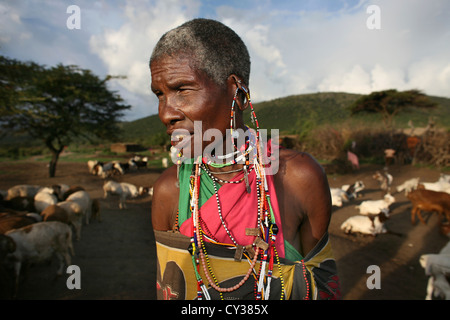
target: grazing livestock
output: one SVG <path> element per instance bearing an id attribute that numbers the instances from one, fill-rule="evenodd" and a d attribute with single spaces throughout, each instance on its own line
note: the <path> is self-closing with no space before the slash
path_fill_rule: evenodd
<path id="1" fill-rule="evenodd" d="M 419 184 L 419 188 L 410 192 L 407 197 L 412 204 L 411 217 L 411 223 L 414 224 L 416 215 L 422 223 L 425 224 L 425 222 L 421 214 L 422 211 L 431 212 L 437 212 L 445 217 L 450 222 L 450 194 L 445 192 L 441 192 L 423 189 Z"/>
<path id="2" fill-rule="evenodd" d="M 393 181 L 393 176 L 387 172 L 386 171 L 382 173 L 379 171 L 377 171 L 372 177 L 380 183 L 380 187 L 384 194 L 389 193 L 390 193 L 390 188 Z"/>
<path id="3" fill-rule="evenodd" d="M 389 206 L 393 203 L 395 202 L 395 198 L 391 195 L 390 194 L 386 194 L 382 200 L 367 200 L 360 203 L 360 205 L 354 207 L 358 209 L 360 214 L 363 215 L 376 215 L 380 213 L 383 209 L 389 210 Z"/>
<path id="4" fill-rule="evenodd" d="M 8 200 L 0 200 L 0 211 L 3 207 L 3 209 L 10 209 L 18 211 L 34 212 L 35 211 L 34 201 L 34 197 L 24 197 L 18 196 L 20 197 L 15 197 Z"/>
<path id="5" fill-rule="evenodd" d="M 78 203 L 71 201 L 61 201 L 63 202 L 58 202 L 57 205 L 58 206 L 65 210 L 68 215 L 69 224 L 74 227 L 75 233 L 75 238 L 78 242 L 81 238 L 81 230 L 83 218 L 83 208 Z"/>
<path id="6" fill-rule="evenodd" d="M 4 234 L 10 230 L 20 228 L 40 221 L 43 219 L 37 218 L 33 213 L 18 212 L 13 210 L 9 210 L 0 213 L 0 234 Z"/>
<path id="7" fill-rule="evenodd" d="M 50 188 L 47 187 L 43 188 L 35 195 L 34 200 L 34 205 L 37 212 L 40 213 L 47 207 L 51 205 L 55 204 L 58 202 L 58 198 L 53 188 Z"/>
<path id="8" fill-rule="evenodd" d="M 423 182 L 421 183 L 425 189 L 434 191 L 445 192 L 450 194 L 450 182 L 448 176 L 450 175 L 447 175 L 441 174 L 440 178 L 435 182 Z"/>
<path id="9" fill-rule="evenodd" d="M 151 196 L 153 196 L 153 187 L 145 186 L 146 187 L 141 186 L 140 188 L 139 186 L 139 194 L 140 196 L 147 195 L 147 194 Z"/>
<path id="10" fill-rule="evenodd" d="M 387 233 L 387 229 L 385 227 L 385 222 L 389 217 L 389 209 L 382 209 L 378 214 L 372 217 L 357 215 L 351 217 L 347 219 L 342 223 L 340 228 L 347 234 L 352 233 L 360 233 L 375 236 L 379 234 Z"/>
<path id="11" fill-rule="evenodd" d="M 420 178 L 412 178 L 408 180 L 407 180 L 403 183 L 402 184 L 397 186 L 396 188 L 397 192 L 400 192 L 405 191 L 405 196 L 407 196 L 409 192 L 410 192 L 413 190 L 417 189 L 417 188 L 419 184 Z"/>
<path id="12" fill-rule="evenodd" d="M 103 186 L 105 200 L 109 195 L 119 195 L 119 209 L 126 209 L 126 198 L 136 198 L 139 194 L 138 188 L 132 184 L 124 182 L 106 181 Z"/>
<path id="13" fill-rule="evenodd" d="M 83 187 L 79 186 L 71 186 L 70 188 L 65 191 L 61 199 L 63 201 L 64 201 L 72 194 L 78 191 L 84 191 L 85 189 Z"/>
<path id="14" fill-rule="evenodd" d="M 357 181 L 351 185 L 343 185 L 342 184 L 341 189 L 345 191 L 349 199 L 355 199 L 359 197 L 360 196 L 360 192 L 365 189 L 365 185 L 364 185 L 363 181 L 359 180 Z"/>
<path id="15" fill-rule="evenodd" d="M 148 157 L 135 156 L 129 161 L 131 161 L 136 165 L 138 169 L 142 168 L 146 168 L 147 166 L 148 161 Z"/>
<path id="16" fill-rule="evenodd" d="M 34 197 L 37 193 L 42 187 L 38 185 L 28 185 L 24 184 L 22 185 L 17 185 L 12 187 L 8 189 L 7 193 L 6 200 L 9 200 L 16 197 Z"/>
<path id="17" fill-rule="evenodd" d="M 62 222 L 70 225 L 69 216 L 66 210 L 65 210 L 61 207 L 57 205 L 51 205 L 41 212 L 42 220 L 45 221 L 57 221 Z"/>
<path id="18" fill-rule="evenodd" d="M 72 242 L 72 232 L 69 226 L 63 223 L 56 221 L 49 222 L 40 222 L 27 226 L 21 228 L 8 231 L 5 235 L 11 238 L 14 242 L 16 247 L 14 251 L 7 254 L 5 258 L 5 262 L 12 265 L 14 269 L 15 283 L 14 296 L 16 296 L 18 291 L 20 271 L 23 264 L 27 264 L 40 263 L 48 261 L 56 254 L 59 262 L 59 267 L 56 274 L 62 276 L 65 264 L 67 266 L 71 264 L 71 257 L 74 253 Z"/>
<path id="19" fill-rule="evenodd" d="M 70 201 L 78 203 L 82 209 L 82 215 L 84 216 L 86 225 L 89 224 L 89 220 L 92 213 L 92 201 L 88 192 L 82 190 L 71 194 L 71 195 L 66 198 L 66 201 Z"/>
<path id="20" fill-rule="evenodd" d="M 425 254 L 421 255 L 419 261 L 421 265 L 424 269 L 426 274 L 429 278 L 427 288 L 426 300 L 430 300 L 434 297 L 438 297 L 446 300 L 450 300 L 450 287 L 449 282 L 447 279 L 448 275 L 450 275 L 450 241 L 441 250 L 438 254 Z"/>
<path id="21" fill-rule="evenodd" d="M 332 205 L 335 206 L 341 207 L 343 204 L 343 202 L 348 202 L 349 200 L 357 198 L 359 196 L 359 192 L 363 190 L 365 186 L 363 182 L 361 181 L 356 181 L 354 184 L 350 185 L 344 185 L 340 188 L 330 188 L 330 192 L 332 200 Z"/>

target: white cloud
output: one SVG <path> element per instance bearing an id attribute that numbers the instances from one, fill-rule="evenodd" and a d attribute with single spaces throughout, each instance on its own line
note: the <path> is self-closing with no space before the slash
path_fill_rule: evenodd
<path id="1" fill-rule="evenodd" d="M 108 74 L 128 76 L 126 80 L 117 80 L 112 85 L 133 107 L 127 118 L 137 118 L 156 113 L 157 102 L 150 92 L 150 73 L 148 69 L 148 59 L 157 40 L 168 30 L 190 19 L 203 16 L 220 20 L 237 32 L 248 46 L 252 62 L 250 86 L 253 102 L 271 99 L 288 95 L 330 90 L 363 93 L 391 88 L 404 89 L 417 88 L 428 94 L 450 97 L 450 2 L 446 0 L 367 0 L 284 2 L 267 0 L 243 2 L 239 1 L 163 0 L 144 0 L 140 1 L 122 0 L 100 1 L 78 0 L 82 15 L 81 30 L 71 31 L 66 28 L 66 3 L 47 0 L 38 1 L 25 0 L 0 2 L 0 54 L 23 60 L 32 60 L 46 65 L 65 64 L 76 64 L 101 76 Z M 367 17 L 366 9 L 371 3 L 380 7 L 381 30 L 368 30 L 366 23 Z"/>
<path id="2" fill-rule="evenodd" d="M 150 87 L 150 73 L 148 64 L 152 49 L 163 33 L 175 27 L 192 18 L 199 5 L 196 0 L 182 0 L 178 1 L 127 1 L 124 10 L 124 23 L 117 29 L 106 29 L 101 33 L 90 37 L 90 45 L 93 52 L 99 56 L 107 67 L 108 73 L 115 75 L 125 75 L 127 79 L 117 81 L 123 88 L 136 95 L 135 100 L 141 101 L 140 106 L 135 106 L 141 116 L 157 113 L 156 101 L 151 94 Z"/>

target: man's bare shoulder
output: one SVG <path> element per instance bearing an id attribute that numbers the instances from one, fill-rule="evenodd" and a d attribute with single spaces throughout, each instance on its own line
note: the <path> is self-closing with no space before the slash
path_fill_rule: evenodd
<path id="1" fill-rule="evenodd" d="M 171 230 L 175 218 L 178 205 L 179 189 L 177 183 L 177 170 L 176 166 L 172 166 L 162 173 L 155 183 L 153 187 L 152 210 L 152 222 L 154 230 Z"/>
<path id="2" fill-rule="evenodd" d="M 279 166 L 277 174 L 278 178 L 287 178 L 290 180 L 297 180 L 301 181 L 320 178 L 323 178 L 325 175 L 323 168 L 314 157 L 307 153 L 294 150 L 290 149 L 279 149 Z"/>

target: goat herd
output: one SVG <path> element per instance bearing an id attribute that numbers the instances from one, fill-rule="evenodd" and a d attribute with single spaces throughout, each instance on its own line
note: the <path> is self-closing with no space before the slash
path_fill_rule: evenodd
<path id="1" fill-rule="evenodd" d="M 101 221 L 100 203 L 98 199 L 93 199 L 83 186 L 69 186 L 65 184 L 55 184 L 51 186 L 46 186 L 22 184 L 13 186 L 6 190 L 0 190 L 0 287 L 8 282 L 7 278 L 13 277 L 14 286 L 12 296 L 17 297 L 21 269 L 26 265 L 42 263 L 51 260 L 55 255 L 59 263 L 57 275 L 63 275 L 64 267 L 71 264 L 71 258 L 74 254 L 72 239 L 79 241 L 81 237 L 81 228 L 93 219 Z M 141 196 L 152 195 L 152 187 L 138 187 L 130 183 L 104 180 L 103 189 L 104 200 L 111 195 L 117 195 L 119 199 L 119 209 L 126 209 L 126 199 Z M 125 166 L 117 162 L 102 164 L 97 161 L 88 161 L 89 173 L 106 178 L 116 174 L 123 174 L 127 171 L 147 165 L 144 160 L 135 158 L 127 163 L 132 166 Z"/>
<path id="2" fill-rule="evenodd" d="M 403 192 L 411 204 L 411 223 L 416 224 L 416 216 L 422 224 L 426 223 L 422 216 L 422 212 L 437 212 L 440 217 L 440 232 L 450 238 L 450 175 L 442 174 L 436 182 L 421 182 L 419 178 L 408 179 L 395 187 L 397 193 Z M 348 218 L 340 225 L 340 229 L 347 234 L 357 233 L 374 236 L 393 231 L 388 231 L 385 226 L 385 221 L 389 218 L 390 207 L 396 200 L 392 191 L 393 176 L 386 171 L 378 171 L 371 177 L 378 181 L 382 194 L 381 199 L 363 201 L 354 206 L 356 214 Z M 447 278 L 450 274 L 450 241 L 436 254 L 423 254 L 420 258 L 420 263 L 429 279 L 427 290 L 426 299 L 438 298 L 450 300 L 450 286 Z M 366 187 L 362 181 L 358 181 L 351 185 L 344 185 L 340 188 L 330 188 L 332 199 L 332 205 L 336 208 L 342 207 L 344 203 L 349 203 L 361 196 L 361 192 Z"/>
<path id="3" fill-rule="evenodd" d="M 14 276 L 14 291 L 13 295 L 17 295 L 20 272 L 24 264 L 44 262 L 56 256 L 59 263 L 57 274 L 62 275 L 65 265 L 70 265 L 73 254 L 72 239 L 81 240 L 81 225 L 88 225 L 91 219 L 101 220 L 100 202 L 96 199 L 92 199 L 87 191 L 81 186 L 72 186 L 59 184 L 50 186 L 28 185 L 17 185 L 0 192 L 0 282 L 5 274 Z M 354 202 L 355 214 L 344 221 L 339 228 L 346 234 L 360 233 L 374 236 L 388 232 L 384 224 L 390 213 L 390 206 L 396 201 L 393 190 L 393 177 L 386 171 L 379 171 L 372 176 L 379 184 L 382 194 L 381 199 L 357 201 L 365 187 L 363 181 L 357 181 L 351 185 L 344 185 L 340 188 L 330 188 L 333 207 L 338 208 Z M 418 178 L 410 179 L 395 187 L 397 193 L 403 192 L 411 203 L 411 223 L 414 225 L 416 217 L 425 224 L 421 212 L 438 212 L 441 217 L 441 230 L 445 235 L 450 236 L 450 175 L 442 174 L 436 182 L 423 182 Z M 147 157 L 134 157 L 125 163 L 115 161 L 104 163 L 94 160 L 87 161 L 88 169 L 90 174 L 104 178 L 103 195 L 106 200 L 111 194 L 118 195 L 120 209 L 126 209 L 126 199 L 152 195 L 152 187 L 139 187 L 127 182 L 116 182 L 108 178 L 147 166 Z M 426 299 L 430 299 L 436 296 L 450 300 L 450 287 L 446 277 L 450 274 L 450 242 L 437 254 L 423 254 L 420 258 L 420 262 L 429 280 Z M 163 167 L 167 166 L 163 159 Z"/>

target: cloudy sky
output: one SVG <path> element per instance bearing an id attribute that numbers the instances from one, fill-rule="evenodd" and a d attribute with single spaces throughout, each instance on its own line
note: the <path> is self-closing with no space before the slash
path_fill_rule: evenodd
<path id="1" fill-rule="evenodd" d="M 155 44 L 163 33 L 193 18 L 200 17 L 216 19 L 231 27 L 242 37 L 250 52 L 252 63 L 250 86 L 253 101 L 257 102 L 295 94 L 330 91 L 364 93 L 392 88 L 403 90 L 417 88 L 430 95 L 450 97 L 450 1 L 443 0 L 239 0 L 73 0 L 0 0 L 0 54 L 21 60 L 30 60 L 49 66 L 59 64 L 74 64 L 92 71 L 102 77 L 108 74 L 128 76 L 126 80 L 118 80 L 111 85 L 111 89 L 119 90 L 121 95 L 133 107 L 124 120 L 133 120 L 157 113 L 157 101 L 150 91 L 150 75 L 147 61 Z M 66 12 L 70 5 L 77 5 L 80 10 L 79 29 L 69 29 L 67 22 L 73 22 L 73 11 Z"/>

